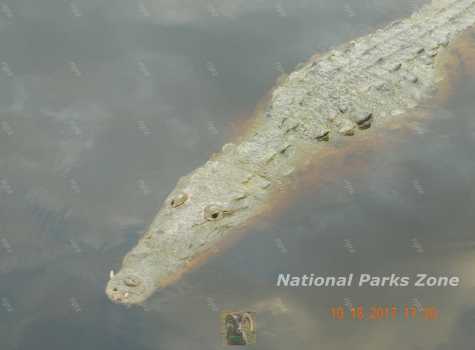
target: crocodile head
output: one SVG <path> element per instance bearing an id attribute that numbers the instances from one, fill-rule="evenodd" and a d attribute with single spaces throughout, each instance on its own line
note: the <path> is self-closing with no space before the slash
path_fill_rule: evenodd
<path id="1" fill-rule="evenodd" d="M 257 203 L 257 198 L 252 192 L 252 182 L 248 173 L 225 165 L 218 161 L 210 161 L 205 165 L 179 180 L 174 190 L 168 195 L 150 228 L 137 244 L 125 257 L 120 271 L 112 277 L 107 286 L 106 293 L 112 301 L 125 304 L 135 304 L 142 303 L 156 290 L 166 285 L 183 271 L 189 269 L 193 261 L 209 251 L 221 240 L 230 229 L 246 221 L 253 213 L 253 208 Z"/>

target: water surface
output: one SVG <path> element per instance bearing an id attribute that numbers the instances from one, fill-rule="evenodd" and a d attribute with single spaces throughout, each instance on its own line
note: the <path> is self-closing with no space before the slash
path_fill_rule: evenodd
<path id="1" fill-rule="evenodd" d="M 178 178 L 198 166 L 232 137 L 281 73 L 289 72 L 301 61 L 413 12 L 423 1 L 302 1 L 209 2 L 203 1 L 42 1 L 4 1 L 0 21 L 1 72 L 0 82 L 0 349 L 222 349 L 218 323 L 221 309 L 259 307 L 257 349 L 319 348 L 332 349 L 472 349 L 475 338 L 474 220 L 475 122 L 473 118 L 475 82 L 467 72 L 446 105 L 433 105 L 426 120 L 412 122 L 408 131 L 388 133 L 388 146 L 355 155 L 345 168 L 321 169 L 331 181 L 310 184 L 280 212 L 260 220 L 240 242 L 149 301 L 146 310 L 110 304 L 103 291 L 111 268 L 115 268 L 150 222 Z M 352 272 L 413 274 L 419 271 L 460 274 L 464 285 L 456 289 L 358 289 L 284 289 L 275 287 L 276 275 L 281 272 L 331 275 Z M 330 306 L 343 305 L 396 304 L 437 305 L 442 312 L 439 321 L 334 321 L 329 315 Z"/>

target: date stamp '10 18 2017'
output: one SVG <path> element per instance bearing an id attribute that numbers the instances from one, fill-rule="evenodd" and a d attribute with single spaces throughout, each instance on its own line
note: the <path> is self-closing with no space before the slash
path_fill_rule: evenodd
<path id="1" fill-rule="evenodd" d="M 439 320 L 439 309 L 433 306 L 421 308 L 417 308 L 416 306 L 404 305 L 399 307 L 395 305 L 385 306 L 375 305 L 367 308 L 361 305 L 347 309 L 341 305 L 340 306 L 330 307 L 330 313 L 331 317 L 336 320 L 395 320 L 399 319 L 406 320 L 415 320 L 419 319 L 426 320 Z"/>

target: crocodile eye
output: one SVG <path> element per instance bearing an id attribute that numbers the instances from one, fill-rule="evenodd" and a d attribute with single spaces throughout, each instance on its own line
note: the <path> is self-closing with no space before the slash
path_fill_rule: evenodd
<path id="1" fill-rule="evenodd" d="M 187 201 L 188 197 L 189 196 L 185 193 L 179 193 L 170 201 L 170 205 L 174 208 L 178 207 L 185 203 Z"/>
<path id="2" fill-rule="evenodd" d="M 124 281 L 124 284 L 129 287 L 136 287 L 140 285 L 141 283 L 140 279 L 134 276 L 127 276 Z"/>
<path id="3" fill-rule="evenodd" d="M 212 221 L 217 220 L 222 218 L 224 213 L 223 209 L 217 206 L 213 205 L 208 205 L 210 206 L 205 207 L 204 212 L 204 216 L 206 220 Z"/>

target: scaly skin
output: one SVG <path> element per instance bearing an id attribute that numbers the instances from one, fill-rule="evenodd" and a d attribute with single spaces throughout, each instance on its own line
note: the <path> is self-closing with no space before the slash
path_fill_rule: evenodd
<path id="1" fill-rule="evenodd" d="M 267 106 L 264 119 L 239 145 L 227 144 L 204 165 L 179 180 L 176 187 L 167 198 L 147 233 L 125 257 L 120 271 L 108 283 L 106 293 L 112 301 L 125 304 L 140 304 L 158 289 L 164 287 L 193 266 L 192 262 L 226 239 L 234 229 L 261 213 L 275 191 L 286 184 L 286 180 L 299 166 L 303 147 L 310 144 L 317 148 L 327 141 L 333 142 L 367 130 L 374 123 L 382 124 L 415 107 L 437 87 L 436 63 L 439 56 L 457 35 L 475 23 L 475 0 L 437 0 L 424 7 L 407 19 L 395 22 L 373 34 L 358 39 L 331 51 L 318 59 L 309 62 L 294 72 L 275 90 Z"/>

